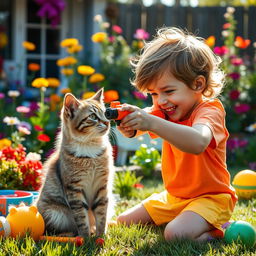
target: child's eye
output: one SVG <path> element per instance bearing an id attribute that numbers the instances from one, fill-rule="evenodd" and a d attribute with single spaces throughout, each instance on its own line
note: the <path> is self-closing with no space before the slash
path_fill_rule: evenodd
<path id="1" fill-rule="evenodd" d="M 167 94 L 173 93 L 175 91 L 173 90 L 169 90 L 165 91 Z"/>
<path id="2" fill-rule="evenodd" d="M 151 96 L 156 96 L 158 94 L 156 93 L 150 93 Z"/>

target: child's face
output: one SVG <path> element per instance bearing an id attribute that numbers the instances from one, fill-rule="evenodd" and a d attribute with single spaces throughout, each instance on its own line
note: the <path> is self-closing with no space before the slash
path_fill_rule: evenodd
<path id="1" fill-rule="evenodd" d="M 148 88 L 148 93 L 150 93 L 152 97 L 153 103 L 155 108 L 163 110 L 168 116 L 172 121 L 182 121 L 187 119 L 195 108 L 200 102 L 202 99 L 202 94 L 200 89 L 196 91 L 189 88 L 186 84 L 179 80 L 178 80 L 172 75 L 168 72 L 165 72 L 161 77 L 156 83 L 152 83 Z"/>

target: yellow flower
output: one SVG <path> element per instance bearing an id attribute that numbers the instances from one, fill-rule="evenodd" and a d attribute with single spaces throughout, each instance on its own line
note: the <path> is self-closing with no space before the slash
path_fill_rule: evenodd
<path id="1" fill-rule="evenodd" d="M 71 47 L 79 44 L 79 43 L 78 39 L 74 38 L 68 38 L 63 40 L 62 40 L 60 44 L 60 46 L 64 48 L 67 47 Z"/>
<path id="2" fill-rule="evenodd" d="M 93 42 L 97 43 L 101 43 L 107 38 L 107 34 L 104 32 L 99 32 L 94 34 L 93 34 L 91 38 Z"/>
<path id="3" fill-rule="evenodd" d="M 76 53 L 82 50 L 83 48 L 83 46 L 81 45 L 74 45 L 72 46 L 67 48 L 67 52 L 70 54 Z"/>
<path id="4" fill-rule="evenodd" d="M 61 70 L 61 73 L 66 76 L 70 76 L 73 75 L 74 72 L 73 69 L 69 68 L 65 68 Z"/>
<path id="5" fill-rule="evenodd" d="M 70 88 L 64 88 L 59 91 L 63 94 L 70 93 L 71 92 Z"/>
<path id="6" fill-rule="evenodd" d="M 4 138 L 0 140 L 0 150 L 6 147 L 11 146 L 12 142 L 8 139 L 6 138 Z"/>
<path id="7" fill-rule="evenodd" d="M 215 43 L 215 39 L 216 40 L 214 36 L 209 36 L 205 41 L 205 42 L 210 48 L 214 47 Z"/>
<path id="8" fill-rule="evenodd" d="M 89 82 L 92 83 L 97 83 L 102 81 L 105 80 L 105 76 L 104 75 L 99 73 L 97 73 L 93 74 L 91 77 L 90 75 Z"/>
<path id="9" fill-rule="evenodd" d="M 79 74 L 86 76 L 91 75 L 95 72 L 95 68 L 94 70 L 91 66 L 81 65 L 82 66 L 78 66 L 77 70 Z"/>
<path id="10" fill-rule="evenodd" d="M 60 59 L 57 60 L 57 65 L 60 66 L 67 66 L 72 65 L 77 63 L 77 59 L 72 56 L 70 56 Z"/>
<path id="11" fill-rule="evenodd" d="M 34 43 L 26 41 L 25 40 L 22 44 L 25 49 L 29 51 L 32 51 L 36 49 L 36 47 Z"/>
<path id="12" fill-rule="evenodd" d="M 51 87 L 55 87 L 53 88 L 59 87 L 60 83 L 59 79 L 55 78 L 47 78 L 47 80 L 49 83 L 50 84 L 47 86 Z"/>
<path id="13" fill-rule="evenodd" d="M 8 43 L 8 38 L 6 34 L 7 33 L 1 32 L 0 33 L 0 48 L 4 48 Z"/>
<path id="14" fill-rule="evenodd" d="M 92 97 L 95 93 L 96 92 L 85 92 L 84 94 L 83 92 L 82 99 L 87 99 Z"/>
<path id="15" fill-rule="evenodd" d="M 43 78 L 37 78 L 33 80 L 32 85 L 33 87 L 37 88 L 48 87 L 49 83 L 47 79 Z"/>

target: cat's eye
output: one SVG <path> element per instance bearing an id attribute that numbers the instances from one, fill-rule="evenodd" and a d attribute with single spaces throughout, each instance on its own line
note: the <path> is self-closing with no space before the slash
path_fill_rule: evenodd
<path id="1" fill-rule="evenodd" d="M 93 120 L 97 120 L 98 118 L 96 114 L 92 113 L 90 116 L 91 119 Z"/>

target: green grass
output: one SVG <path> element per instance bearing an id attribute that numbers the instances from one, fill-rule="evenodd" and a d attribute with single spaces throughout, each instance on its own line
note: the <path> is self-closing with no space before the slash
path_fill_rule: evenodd
<path id="1" fill-rule="evenodd" d="M 96 255 L 132 255 L 136 256 L 157 255 L 179 256 L 184 255 L 189 256 L 202 255 L 213 256 L 220 255 L 218 256 L 228 255 L 232 256 L 237 255 L 241 256 L 244 255 L 249 256 L 256 255 L 256 248 L 248 249 L 241 245 L 235 243 L 228 245 L 222 240 L 218 240 L 207 243 L 197 243 L 185 240 L 181 241 L 165 242 L 163 238 L 163 227 L 135 225 L 128 227 L 121 225 L 110 227 L 106 236 L 104 237 L 105 242 L 102 247 L 95 245 L 95 238 L 86 239 L 83 246 L 77 247 L 74 244 L 50 242 L 34 242 L 29 236 L 22 240 L 16 239 L 0 239 L 0 256 L 5 255 L 45 255 L 49 256 L 54 255 Z M 128 208 L 140 202 L 141 200 L 155 192 L 160 192 L 163 188 L 162 184 L 160 180 L 147 180 L 143 181 L 145 188 L 138 191 L 136 199 L 119 201 L 116 206 L 116 215 Z M 232 217 L 232 220 L 246 220 L 256 227 L 256 198 L 249 200 L 239 200 Z"/>

